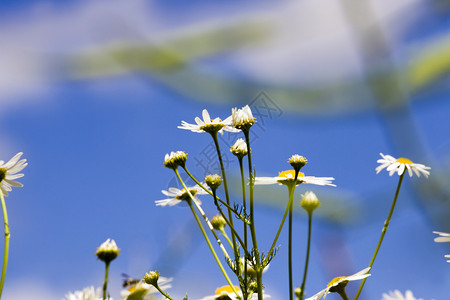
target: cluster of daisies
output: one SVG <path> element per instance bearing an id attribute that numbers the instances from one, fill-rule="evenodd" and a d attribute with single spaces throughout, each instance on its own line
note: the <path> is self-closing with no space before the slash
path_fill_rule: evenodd
<path id="1" fill-rule="evenodd" d="M 254 268 L 262 268 L 266 271 L 268 264 L 259 266 L 254 257 L 249 261 L 244 262 L 243 257 L 239 259 L 240 263 L 235 266 L 225 249 L 215 234 L 214 230 L 221 231 L 233 248 L 233 245 L 224 230 L 225 225 L 231 225 L 224 215 L 215 217 L 210 220 L 201 208 L 202 203 L 198 196 L 211 194 L 217 206 L 219 202 L 223 205 L 228 206 L 225 202 L 216 196 L 216 191 L 224 179 L 225 175 L 212 174 L 207 176 L 203 182 L 198 181 L 193 177 L 196 182 L 195 186 L 187 187 L 183 182 L 183 188 L 173 187 L 161 191 L 167 198 L 155 201 L 157 206 L 174 206 L 183 202 L 188 203 L 192 209 L 197 208 L 212 231 L 225 255 L 228 263 L 237 273 L 241 274 L 245 271 L 255 282 L 258 275 Z M 231 115 L 227 119 L 212 118 L 206 109 L 202 111 L 202 118 L 196 117 L 194 123 L 182 122 L 178 128 L 198 133 L 206 132 L 214 137 L 218 133 L 222 134 L 226 131 L 235 133 L 240 132 L 248 133 L 249 128 L 256 122 L 249 105 L 240 109 L 234 108 Z M 276 184 L 294 187 L 300 184 L 309 184 L 321 186 L 335 186 L 333 177 L 320 177 L 307 175 L 299 170 L 308 162 L 305 157 L 295 154 L 288 161 L 294 169 L 282 171 L 277 176 L 271 177 L 250 177 L 248 185 L 263 185 Z M 161 294 L 167 299 L 174 300 L 164 291 L 171 288 L 172 278 L 161 277 L 157 271 L 150 271 L 138 280 L 127 278 L 124 282 L 121 298 L 125 300 L 138 300 L 155 299 L 155 294 Z M 65 296 L 65 300 L 87 300 L 112 299 L 107 290 L 109 264 L 120 254 L 120 250 L 113 239 L 108 239 L 97 248 L 96 254 L 97 258 L 105 263 L 105 280 L 102 288 L 95 288 L 91 286 L 79 291 L 69 293 Z M 376 169 L 377 174 L 386 169 L 390 176 L 397 174 L 402 181 L 404 174 L 428 177 L 430 173 L 430 167 L 412 161 L 406 158 L 398 158 L 380 153 L 381 157 L 378 161 L 379 165 Z M 7 196 L 13 187 L 21 187 L 23 185 L 15 180 L 24 176 L 20 172 L 27 166 L 26 159 L 21 159 L 22 151 L 11 158 L 8 162 L 0 161 L 0 196 Z M 344 289 L 349 282 L 362 280 L 361 290 L 366 279 L 370 276 L 371 265 L 352 275 L 335 277 L 325 288 L 305 300 L 318 300 L 325 297 L 330 293 L 338 293 L 344 300 L 348 298 Z M 206 296 L 201 300 L 244 300 L 269 298 L 270 296 L 253 287 L 252 292 L 244 292 L 241 285 L 235 287 L 227 277 L 229 284 L 217 289 L 214 295 Z M 178 176 L 178 167 L 182 168 L 190 175 L 186 167 L 187 155 L 184 151 L 177 151 L 166 154 L 164 160 L 164 166 L 175 171 Z M 309 214 L 321 204 L 314 192 L 307 191 L 302 197 L 300 204 Z M 252 150 L 243 139 L 239 138 L 229 150 L 240 160 Z M 404 294 L 397 290 L 382 295 L 382 300 L 423 300 L 414 297 L 413 293 L 407 290 Z M 450 242 L 450 233 L 436 232 L 435 242 Z M 299 287 L 295 292 L 297 299 L 303 300 L 304 293 Z M 244 222 L 248 222 L 246 215 L 238 215 Z M 450 255 L 445 255 L 447 262 L 450 262 Z M 359 296 L 359 291 L 355 299 Z"/>

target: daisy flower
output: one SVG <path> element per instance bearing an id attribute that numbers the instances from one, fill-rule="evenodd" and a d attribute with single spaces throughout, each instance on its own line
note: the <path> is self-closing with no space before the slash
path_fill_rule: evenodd
<path id="1" fill-rule="evenodd" d="M 450 242 L 450 234 L 448 233 L 441 232 L 435 231 L 433 231 L 433 233 L 440 235 L 433 240 L 436 242 Z M 450 255 L 445 255 L 445 257 L 449 259 L 447 262 L 450 263 Z"/>
<path id="2" fill-rule="evenodd" d="M 215 295 L 208 296 L 201 299 L 202 300 L 238 300 L 235 293 L 234 293 L 229 285 L 225 286 L 224 286 L 217 289 Z M 240 299 L 242 299 L 242 294 L 240 290 L 239 292 L 239 287 L 235 286 L 234 287 L 238 292 Z M 257 295 L 256 293 L 252 295 L 250 299 L 258 299 Z M 270 298 L 270 295 L 263 294 L 264 298 Z"/>
<path id="3" fill-rule="evenodd" d="M 390 291 L 389 294 L 383 293 L 382 296 L 382 300 L 422 300 L 424 299 L 419 299 L 414 297 L 412 292 L 409 290 L 406 291 L 404 296 L 400 291 L 396 290 L 394 292 Z"/>
<path id="4" fill-rule="evenodd" d="M 16 174 L 23 170 L 28 164 L 25 159 L 20 159 L 23 153 L 19 152 L 6 163 L 2 160 L 0 160 L 0 188 L 4 196 L 8 196 L 8 192 L 12 190 L 11 186 L 18 187 L 22 187 L 22 184 L 13 180 L 24 176 L 24 174 Z"/>
<path id="5" fill-rule="evenodd" d="M 114 240 L 113 240 L 109 238 L 99 246 L 95 254 L 98 258 L 99 259 L 105 262 L 110 262 L 116 258 L 119 254 L 120 250 Z"/>
<path id="6" fill-rule="evenodd" d="M 140 280 L 137 284 L 132 285 L 126 289 L 121 291 L 121 295 L 124 300 L 132 299 L 135 300 L 142 300 L 149 299 L 149 295 L 157 293 L 160 293 L 155 287 Z M 172 287 L 170 283 L 174 278 L 168 278 L 160 276 L 158 281 L 158 285 L 163 291 Z"/>
<path id="7" fill-rule="evenodd" d="M 378 159 L 377 161 L 381 165 L 376 168 L 377 174 L 382 170 L 386 168 L 387 172 L 388 170 L 391 177 L 396 171 L 399 176 L 403 174 L 407 170 L 410 177 L 414 176 L 413 175 L 413 171 L 419 178 L 421 173 L 428 179 L 430 172 L 426 170 L 432 169 L 431 168 L 422 164 L 414 163 L 410 160 L 406 158 L 399 158 L 397 159 L 389 155 L 385 155 L 380 152 L 382 159 Z"/>
<path id="8" fill-rule="evenodd" d="M 164 161 L 163 163 L 165 167 L 176 170 L 178 166 L 184 167 L 187 159 L 187 155 L 185 152 L 181 151 L 177 151 L 175 152 L 171 152 L 169 155 L 168 152 L 165 156 Z"/>
<path id="9" fill-rule="evenodd" d="M 161 191 L 162 193 L 170 198 L 155 201 L 156 205 L 159 206 L 173 206 L 183 201 L 187 201 L 191 199 L 189 195 L 185 189 L 180 190 L 180 189 L 172 187 L 171 187 L 167 190 L 169 191 L 163 190 Z M 198 185 L 196 185 L 193 187 L 188 188 L 190 193 L 194 198 L 194 200 L 199 206 L 202 202 L 195 196 L 198 194 L 207 194 L 207 192 L 202 188 Z"/>
<path id="10" fill-rule="evenodd" d="M 177 128 L 193 131 L 191 132 L 203 133 L 201 132 L 215 133 L 220 132 L 222 135 L 224 130 L 231 132 L 237 132 L 240 131 L 230 126 L 231 124 L 232 116 L 229 117 L 222 121 L 219 117 L 212 120 L 207 110 L 205 108 L 202 112 L 203 121 L 197 116 L 195 119 L 196 124 L 191 124 L 184 121 L 180 122 L 183 124 Z"/>
<path id="11" fill-rule="evenodd" d="M 231 125 L 234 127 L 238 129 L 246 128 L 250 128 L 256 121 L 249 106 L 247 105 L 241 109 L 233 108 L 232 111 L 231 120 L 232 118 Z"/>
<path id="12" fill-rule="evenodd" d="M 87 287 L 85 288 L 81 291 L 76 291 L 72 293 L 70 292 L 66 294 L 64 299 L 67 300 L 98 300 L 102 299 L 101 293 L 101 289 L 99 288 L 95 289 L 92 285 L 91 287 Z M 109 300 L 112 300 L 112 298 L 109 298 Z"/>
<path id="13" fill-rule="evenodd" d="M 231 145 L 230 152 L 234 155 L 241 158 L 248 154 L 247 146 L 246 142 L 241 138 L 239 138 L 235 143 L 232 147 Z"/>
<path id="14" fill-rule="evenodd" d="M 318 293 L 311 297 L 306 299 L 307 300 L 317 300 L 323 297 L 325 299 L 326 295 L 330 293 L 331 292 L 336 292 L 339 290 L 337 289 L 342 289 L 346 286 L 349 281 L 354 281 L 363 279 L 371 275 L 372 274 L 366 274 L 370 269 L 370 267 L 369 267 L 362 270 L 361 271 L 349 276 L 343 276 L 334 278 L 327 286 L 326 288 L 318 292 Z"/>
<path id="15" fill-rule="evenodd" d="M 259 185 L 276 184 L 276 183 L 281 184 L 287 185 L 294 182 L 295 174 L 295 170 L 289 170 L 278 173 L 280 174 L 276 177 L 255 177 L 255 185 Z M 299 172 L 296 183 L 297 185 L 303 183 L 319 185 L 323 186 L 327 185 L 336 187 L 337 186 L 331 183 L 334 179 L 333 177 L 325 177 L 305 176 L 303 172 Z"/>

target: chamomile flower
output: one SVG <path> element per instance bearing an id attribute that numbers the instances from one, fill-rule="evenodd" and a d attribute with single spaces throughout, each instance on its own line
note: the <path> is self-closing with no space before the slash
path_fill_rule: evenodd
<path id="1" fill-rule="evenodd" d="M 170 198 L 155 201 L 156 205 L 159 206 L 173 206 L 183 201 L 187 201 L 191 199 L 189 195 L 185 189 L 180 190 L 180 189 L 172 187 L 171 187 L 167 190 L 169 191 L 163 190 L 161 191 L 162 193 Z M 190 193 L 193 197 L 195 202 L 200 205 L 201 201 L 196 197 L 196 195 L 203 194 L 207 194 L 207 192 L 202 188 L 198 185 L 196 185 L 193 187 L 188 188 Z"/>
<path id="2" fill-rule="evenodd" d="M 450 242 L 450 234 L 448 233 L 441 232 L 435 231 L 433 231 L 433 233 L 440 235 L 433 240 L 436 242 Z M 450 255 L 445 255 L 446 258 L 448 258 L 447 262 L 450 263 Z"/>
<path id="3" fill-rule="evenodd" d="M 317 300 L 323 297 L 325 299 L 326 295 L 330 293 L 331 292 L 336 292 L 341 289 L 344 289 L 348 282 L 350 281 L 354 281 L 363 279 L 371 275 L 366 273 L 370 270 L 370 267 L 369 267 L 362 270 L 361 271 L 349 276 L 343 276 L 334 278 L 327 286 L 326 288 L 318 292 L 318 293 L 311 297 L 306 299 L 307 300 Z"/>
<path id="4" fill-rule="evenodd" d="M 150 295 L 160 292 L 152 285 L 148 284 L 141 280 L 137 283 L 121 291 L 121 295 L 124 300 L 141 300 L 152 299 Z M 158 286 L 163 290 L 171 288 L 171 282 L 174 278 L 168 278 L 159 276 L 158 282 Z"/>
<path id="5" fill-rule="evenodd" d="M 382 296 L 382 300 L 424 300 L 421 298 L 415 298 L 413 294 L 410 290 L 407 290 L 404 295 L 399 291 L 397 290 L 393 291 L 390 291 L 389 294 L 383 293 Z"/>
<path id="6" fill-rule="evenodd" d="M 95 289 L 92 285 L 91 287 L 87 287 L 85 288 L 81 291 L 76 291 L 72 293 L 70 292 L 66 294 L 64 299 L 67 300 L 98 300 L 102 299 L 101 293 L 101 289 L 99 288 Z M 108 298 L 108 300 L 112 300 L 112 298 Z"/>
<path id="7" fill-rule="evenodd" d="M 413 175 L 413 171 L 419 178 L 421 173 L 427 178 L 431 173 L 427 170 L 431 169 L 431 168 L 422 164 L 414 163 L 410 160 L 406 158 L 400 158 L 396 159 L 390 155 L 385 155 L 380 152 L 382 159 L 378 159 L 377 162 L 381 164 L 376 168 L 377 175 L 381 170 L 386 169 L 391 177 L 395 172 L 400 176 L 407 170 L 410 177 L 414 176 Z"/>
<path id="8" fill-rule="evenodd" d="M 120 250 L 117 246 L 116 242 L 112 239 L 109 238 L 99 246 L 95 254 L 98 258 L 99 259 L 107 263 L 108 263 L 115 259 L 119 254 Z"/>
<path id="9" fill-rule="evenodd" d="M 238 300 L 238 298 L 229 285 L 228 286 L 224 286 L 217 289 L 215 295 L 208 296 L 201 299 L 202 300 Z M 241 300 L 242 298 L 242 293 L 237 286 L 234 286 L 240 298 Z M 258 295 L 256 293 L 252 294 L 252 295 L 250 299 L 258 299 Z M 270 295 L 263 294 L 265 299 L 266 298 L 270 298 Z"/>
<path id="10" fill-rule="evenodd" d="M 256 121 L 249 106 L 247 105 L 241 109 L 233 108 L 231 118 L 232 118 L 231 125 L 236 128 L 239 129 L 247 129 L 251 127 Z"/>
<path id="11" fill-rule="evenodd" d="M 181 151 L 177 151 L 175 152 L 171 152 L 169 155 L 168 152 L 165 156 L 163 164 L 166 167 L 174 170 L 178 168 L 179 166 L 184 167 L 187 159 L 187 155 L 185 152 Z"/>
<path id="12" fill-rule="evenodd" d="M 287 185 L 294 183 L 295 175 L 295 170 L 288 170 L 279 173 L 278 177 L 255 177 L 255 185 L 260 185 L 277 184 L 275 183 Z M 303 172 L 299 172 L 297 178 L 296 185 L 303 183 L 312 184 L 323 186 L 327 185 L 330 186 L 337 186 L 331 183 L 335 179 L 332 177 L 325 177 L 305 176 Z"/>
<path id="13" fill-rule="evenodd" d="M 241 138 L 239 138 L 235 143 L 232 147 L 231 145 L 230 152 L 234 155 L 241 158 L 248 154 L 248 151 L 246 142 Z"/>
<path id="14" fill-rule="evenodd" d="M 220 118 L 211 119 L 210 115 L 205 108 L 202 112 L 203 121 L 197 116 L 195 119 L 196 124 L 191 124 L 184 121 L 180 122 L 183 124 L 177 128 L 193 131 L 191 132 L 203 133 L 201 132 L 215 133 L 220 132 L 222 135 L 224 130 L 231 132 L 237 132 L 240 131 L 230 126 L 232 118 L 231 116 L 222 121 Z"/>
<path id="15" fill-rule="evenodd" d="M 27 166 L 26 159 L 20 159 L 23 153 L 19 152 L 6 163 L 2 160 L 0 160 L 0 188 L 4 196 L 8 196 L 8 192 L 12 190 L 11 186 L 18 187 L 22 187 L 22 184 L 13 180 L 24 176 L 24 174 L 16 174 L 23 170 Z"/>

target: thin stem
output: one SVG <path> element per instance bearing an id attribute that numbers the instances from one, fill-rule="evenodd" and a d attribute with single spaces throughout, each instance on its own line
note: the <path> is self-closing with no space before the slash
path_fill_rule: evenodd
<path id="1" fill-rule="evenodd" d="M 293 209 L 293 201 L 289 201 L 289 209 L 288 230 L 289 233 L 288 238 L 288 264 L 289 284 L 289 300 L 293 300 L 293 296 L 294 290 L 293 284 L 292 265 L 292 229 Z M 295 186 L 295 184 L 293 184 L 294 188 L 292 188 L 293 191 L 289 193 L 289 198 L 293 197 Z"/>
<path id="2" fill-rule="evenodd" d="M 228 242 L 229 243 L 232 248 L 233 246 L 233 245 L 226 232 L 224 229 L 225 228 L 221 228 L 220 230 L 222 234 Z"/>
<path id="3" fill-rule="evenodd" d="M 189 190 L 186 186 L 184 182 L 181 178 L 177 169 L 174 170 L 183 187 L 186 191 L 190 197 L 190 198 L 187 202 L 202 233 L 215 259 L 225 278 L 228 283 L 238 298 L 239 296 L 234 286 L 225 270 L 216 253 L 203 227 L 198 217 L 192 204 L 193 201 L 197 208 L 201 208 L 197 204 Z M 215 233 L 213 227 L 208 220 L 208 225 L 211 225 L 211 229 L 217 240 L 222 250 L 227 258 L 230 259 L 227 253 L 220 240 Z M 205 221 L 208 219 L 206 217 Z"/>
<path id="4" fill-rule="evenodd" d="M 106 300 L 107 292 L 107 284 L 108 280 L 109 268 L 110 262 L 105 262 L 105 276 L 103 286 L 103 300 Z"/>
<path id="5" fill-rule="evenodd" d="M 217 198 L 215 190 L 213 193 L 214 202 L 219 212 L 226 222 L 232 232 L 234 232 L 234 233 L 240 244 L 244 249 L 244 251 L 247 256 L 249 255 L 248 250 L 244 247 L 244 243 L 237 232 L 236 231 L 231 225 L 231 224 L 223 212 L 223 211 L 217 201 Z M 230 241 L 227 235 L 226 236 L 226 237 L 230 243 Z M 233 246 L 231 242 L 231 246 L 233 249 Z"/>
<path id="6" fill-rule="evenodd" d="M 253 168 L 252 164 L 250 142 L 249 133 L 250 128 L 246 129 L 242 129 L 244 134 L 247 146 L 248 163 L 249 173 L 249 185 L 250 219 L 250 228 L 253 246 L 254 252 L 255 252 L 256 268 L 255 270 L 257 274 L 257 286 L 258 300 L 262 300 L 263 298 L 262 292 L 263 288 L 262 281 L 262 270 L 256 234 L 254 215 L 254 181 Z"/>
<path id="7" fill-rule="evenodd" d="M 239 157 L 238 157 L 240 169 L 241 181 L 242 192 L 243 204 L 244 215 L 246 216 L 247 214 L 247 209 L 246 205 L 245 178 L 243 166 L 243 157 L 241 156 Z M 247 263 L 245 258 L 244 265 L 244 288 L 245 294 L 243 294 L 244 298 L 245 299 L 247 292 L 247 282 L 248 278 L 247 271 Z M 244 247 L 245 251 L 248 251 L 248 242 L 247 229 L 247 225 L 244 221 L 243 223 L 244 229 Z"/>
<path id="8" fill-rule="evenodd" d="M 402 182 L 405 172 L 400 176 L 399 180 L 395 195 L 391 206 L 389 214 L 384 224 L 380 238 L 376 248 L 369 265 L 369 268 L 372 268 L 374 262 L 379 250 L 385 235 L 391 219 L 397 200 L 401 186 Z M 354 299 L 355 300 L 357 300 L 364 286 L 365 282 L 367 278 L 364 278 L 361 283 L 357 293 Z M 370 273 L 371 269 L 368 269 L 370 270 L 366 273 Z"/>
<path id="9" fill-rule="evenodd" d="M 345 291 L 345 288 L 341 288 L 343 289 L 339 289 L 337 292 L 342 298 L 344 300 L 349 300 L 349 299 Z"/>
<path id="10" fill-rule="evenodd" d="M 167 293 L 165 293 L 157 284 L 153 286 L 162 294 L 162 295 L 168 299 L 173 300 L 175 299 L 171 298 Z"/>
<path id="11" fill-rule="evenodd" d="M 290 205 L 292 201 L 293 203 L 294 186 L 288 186 L 289 196 L 289 200 L 284 214 L 277 232 L 273 242 L 267 256 L 266 260 L 271 256 L 282 229 L 286 218 L 288 214 Z"/>
<path id="12" fill-rule="evenodd" d="M 228 206 L 227 211 L 228 209 L 228 216 L 230 224 L 230 228 L 234 228 L 232 210 L 228 207 L 230 207 L 230 200 L 229 195 L 226 175 L 224 166 L 218 141 L 217 134 L 217 132 L 213 133 L 211 133 L 216 149 L 221 169 L 223 184 L 225 193 L 226 201 L 226 202 Z M 238 263 L 240 258 L 240 254 L 238 251 L 235 233 L 232 230 L 231 233 L 232 240 L 235 259 L 235 262 Z"/>
<path id="13" fill-rule="evenodd" d="M 190 192 L 183 180 L 181 178 L 177 169 L 175 169 L 175 172 L 179 180 L 183 187 L 191 198 L 191 203 L 192 201 L 204 219 L 209 229 L 210 229 L 218 244 L 227 259 L 231 259 L 227 251 L 224 247 L 221 241 L 217 235 L 213 227 L 205 213 L 199 204 L 195 201 L 193 196 Z"/>
<path id="14" fill-rule="evenodd" d="M 312 212 L 308 212 L 308 232 L 307 249 L 305 267 L 303 277 L 303 279 L 300 290 L 300 300 L 303 300 L 304 293 L 306 280 L 308 268 L 310 252 L 311 237 L 312 219 Z"/>
<path id="15" fill-rule="evenodd" d="M 183 168 L 190 178 L 194 180 L 194 182 L 198 185 L 204 190 L 212 196 L 213 196 L 213 193 L 205 186 L 194 177 L 185 166 Z M 243 217 L 233 208 L 224 201 L 218 197 L 216 195 L 217 200 L 223 205 L 229 209 L 244 222 L 246 223 L 250 223 L 244 218 L 246 217 Z"/>
<path id="16" fill-rule="evenodd" d="M 0 299 L 2 294 L 5 279 L 8 260 L 9 252 L 9 245 L 10 235 L 8 219 L 6 205 L 2 191 L 0 190 L 0 196 L 3 213 L 4 221 L 5 238 L 4 247 L 4 252 L 3 261 L 2 272 L 0 282 Z"/>

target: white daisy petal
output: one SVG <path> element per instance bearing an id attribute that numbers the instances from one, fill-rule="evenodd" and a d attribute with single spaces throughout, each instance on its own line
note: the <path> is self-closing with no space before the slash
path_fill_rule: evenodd
<path id="1" fill-rule="evenodd" d="M 412 177 L 413 173 L 419 177 L 422 173 L 427 179 L 430 174 L 428 170 L 432 169 L 431 168 L 422 164 L 414 163 L 406 158 L 399 158 L 397 159 L 389 155 L 385 155 L 381 153 L 382 159 L 378 159 L 377 162 L 381 164 L 375 168 L 377 175 L 381 170 L 386 169 L 391 177 L 395 172 L 400 176 L 407 170 L 410 177 Z"/>
<path id="2" fill-rule="evenodd" d="M 16 174 L 23 170 L 27 166 L 26 159 L 20 159 L 23 153 L 19 152 L 5 164 L 3 164 L 3 161 L 0 161 L 0 186 L 2 191 L 5 196 L 8 196 L 8 192 L 12 190 L 11 186 L 18 187 L 22 187 L 22 184 L 13 180 L 20 178 L 24 176 L 23 174 Z"/>

